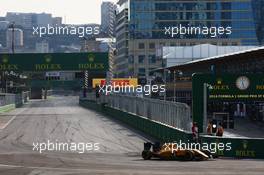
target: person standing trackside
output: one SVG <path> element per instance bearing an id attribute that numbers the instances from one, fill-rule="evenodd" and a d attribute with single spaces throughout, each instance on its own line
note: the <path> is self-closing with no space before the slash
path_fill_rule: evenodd
<path id="1" fill-rule="evenodd" d="M 98 103 L 100 99 L 99 100 L 100 96 L 99 87 L 100 86 L 96 85 L 95 90 L 95 99 L 96 103 Z"/>
<path id="2" fill-rule="evenodd" d="M 97 99 L 100 97 L 99 88 L 98 84 L 95 88 L 95 92 L 96 98 Z"/>
<path id="3" fill-rule="evenodd" d="M 216 136 L 222 137 L 224 132 L 224 130 L 222 124 L 223 123 L 219 123 L 219 125 L 217 129 Z"/>
<path id="4" fill-rule="evenodd" d="M 207 133 L 208 135 L 212 135 L 213 134 L 212 131 L 213 127 L 212 129 L 212 122 L 210 120 L 207 126 Z"/>
<path id="5" fill-rule="evenodd" d="M 193 141 L 198 143 L 198 127 L 196 122 L 194 122 L 192 128 Z"/>

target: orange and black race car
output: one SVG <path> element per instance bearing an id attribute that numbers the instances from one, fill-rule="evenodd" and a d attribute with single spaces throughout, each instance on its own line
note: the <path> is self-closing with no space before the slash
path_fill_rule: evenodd
<path id="1" fill-rule="evenodd" d="M 211 158 L 216 158 L 217 156 L 210 153 L 211 152 L 207 150 L 189 149 L 183 149 L 177 148 L 177 146 L 175 144 L 171 143 L 167 143 L 163 144 L 157 143 L 153 144 L 148 142 L 149 143 L 144 143 L 144 149 L 142 153 L 142 156 L 144 160 L 149 160 L 153 157 L 155 158 L 159 158 L 165 160 L 181 160 L 190 161 L 194 160 L 201 161 L 207 160 Z"/>

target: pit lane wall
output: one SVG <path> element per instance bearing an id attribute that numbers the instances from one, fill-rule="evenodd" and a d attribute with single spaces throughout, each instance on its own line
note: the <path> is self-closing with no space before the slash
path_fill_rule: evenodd
<path id="1" fill-rule="evenodd" d="M 190 132 L 186 132 L 170 126 L 156 121 L 151 120 L 147 118 L 130 113 L 122 111 L 118 109 L 110 107 L 105 104 L 99 104 L 94 101 L 80 98 L 79 103 L 82 107 L 88 108 L 104 114 L 122 122 L 130 126 L 147 134 L 147 135 L 151 136 L 159 141 L 164 142 L 174 142 L 178 143 L 180 142 L 191 143 L 192 138 L 192 134 Z M 264 144 L 264 139 L 235 138 L 225 138 L 205 136 L 200 136 L 201 143 L 206 143 L 214 145 L 216 144 L 223 143 L 225 144 L 230 143 L 232 148 L 230 151 L 221 151 L 217 150 L 217 154 L 222 157 L 245 158 L 260 159 L 264 159 L 264 149 L 262 148 Z"/>

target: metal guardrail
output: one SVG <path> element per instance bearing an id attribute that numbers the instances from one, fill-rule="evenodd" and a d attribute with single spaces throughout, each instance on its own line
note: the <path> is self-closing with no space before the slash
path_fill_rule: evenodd
<path id="1" fill-rule="evenodd" d="M 15 104 L 16 99 L 16 95 L 15 94 L 1 93 L 0 94 L 0 106 L 10 105 L 11 104 Z"/>
<path id="2" fill-rule="evenodd" d="M 182 130 L 189 131 L 191 130 L 191 114 L 190 107 L 186 104 L 160 100 L 156 99 L 146 98 L 142 98 L 133 96 L 119 95 L 115 94 L 107 95 L 100 95 L 100 97 L 97 101 L 94 93 L 88 93 L 86 99 L 93 101 L 96 101 L 100 103 L 106 103 L 110 107 L 114 108 L 141 116 L 145 117 L 151 120 L 157 121 Z"/>
<path id="3" fill-rule="evenodd" d="M 17 106 L 22 105 L 22 104 L 27 102 L 28 101 L 30 96 L 30 92 L 28 90 L 27 92 L 23 92 L 20 94 L 16 94 L 4 93 L 0 93 L 0 106 L 10 105 L 11 104 L 15 104 Z"/>
<path id="4" fill-rule="evenodd" d="M 51 89 L 53 90 L 47 90 L 47 96 L 58 95 L 71 95 L 76 96 L 81 95 L 78 93 L 80 93 L 79 91 L 69 90 L 57 90 Z M 46 95 L 45 94 L 45 90 L 42 91 L 42 96 Z"/>
<path id="5" fill-rule="evenodd" d="M 97 101 L 97 99 L 95 93 L 86 93 L 86 98 L 84 98 L 92 101 Z M 80 94 L 81 97 L 83 94 Z"/>
<path id="6" fill-rule="evenodd" d="M 22 92 L 22 103 L 24 103 L 28 102 L 30 98 L 30 93 L 31 95 L 30 91 L 25 91 L 27 92 Z"/>

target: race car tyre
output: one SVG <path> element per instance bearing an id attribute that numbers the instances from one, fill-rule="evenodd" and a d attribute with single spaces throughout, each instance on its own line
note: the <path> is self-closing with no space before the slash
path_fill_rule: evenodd
<path id="1" fill-rule="evenodd" d="M 144 150 L 143 152 L 142 150 L 142 158 L 145 160 L 150 160 L 152 157 L 152 153 L 153 152 Z"/>
<path id="2" fill-rule="evenodd" d="M 196 161 L 201 161 L 205 160 L 200 154 L 199 156 L 195 156 L 193 159 Z"/>
<path id="3" fill-rule="evenodd" d="M 189 161 L 193 160 L 194 156 L 192 152 L 188 150 L 187 150 L 183 158 L 185 161 Z"/>

